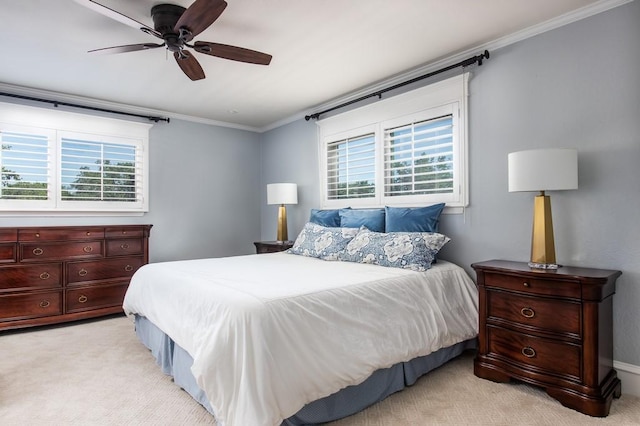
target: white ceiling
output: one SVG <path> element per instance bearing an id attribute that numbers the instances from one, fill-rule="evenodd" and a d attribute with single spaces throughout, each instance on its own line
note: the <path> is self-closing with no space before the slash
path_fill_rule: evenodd
<path id="1" fill-rule="evenodd" d="M 0 54 L 0 91 L 18 93 L 23 87 L 94 99 L 159 111 L 173 117 L 194 118 L 199 121 L 230 123 L 241 128 L 263 130 L 356 91 L 406 72 L 466 52 L 479 55 L 485 47 L 513 34 L 523 34 L 567 14 L 578 16 L 619 4 L 619 0 L 281 0 L 228 0 L 228 7 L 217 21 L 194 39 L 230 44 L 269 53 L 274 56 L 270 66 L 247 64 L 194 53 L 206 73 L 207 79 L 193 82 L 182 73 L 172 57 L 160 49 L 110 55 L 87 54 L 88 50 L 111 46 L 158 41 L 154 37 L 86 8 L 72 0 L 0 0 L 2 15 Z M 149 13 L 152 6 L 165 2 L 153 0 L 99 0 L 102 4 L 153 27 Z M 193 0 L 168 0 L 187 8 Z"/>

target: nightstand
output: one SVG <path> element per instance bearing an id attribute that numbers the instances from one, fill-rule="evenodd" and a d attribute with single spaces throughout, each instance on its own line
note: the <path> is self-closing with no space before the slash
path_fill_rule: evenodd
<path id="1" fill-rule="evenodd" d="M 279 252 L 286 250 L 292 247 L 294 243 L 293 241 L 260 241 L 258 242 L 254 242 L 258 254 L 268 253 Z"/>
<path id="2" fill-rule="evenodd" d="M 474 363 L 474 372 L 476 376 L 498 382 L 507 382 L 514 379 L 545 388 L 547 393 L 564 405 L 591 416 L 603 417 L 608 415 L 612 399 L 620 397 L 622 385 L 613 368 L 612 298 L 615 292 L 615 282 L 621 271 L 571 267 L 565 266 L 555 270 L 539 270 L 530 268 L 527 263 L 495 260 L 472 264 L 476 272 L 479 291 L 479 348 Z"/>

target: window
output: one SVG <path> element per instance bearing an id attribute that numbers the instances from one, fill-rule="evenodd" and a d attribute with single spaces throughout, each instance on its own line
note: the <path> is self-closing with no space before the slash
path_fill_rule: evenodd
<path id="1" fill-rule="evenodd" d="M 148 130 L 152 125 L 16 105 L 0 104 L 0 163 L 1 167 L 0 212 L 26 212 L 141 213 L 148 210 L 148 151 Z"/>
<path id="2" fill-rule="evenodd" d="M 457 211 L 467 205 L 466 136 L 466 97 L 467 75 L 462 75 L 329 118 L 319 121 L 320 141 L 322 208 L 355 207 L 382 207 L 386 205 L 407 206 L 418 206 L 446 202 L 448 212 Z"/>

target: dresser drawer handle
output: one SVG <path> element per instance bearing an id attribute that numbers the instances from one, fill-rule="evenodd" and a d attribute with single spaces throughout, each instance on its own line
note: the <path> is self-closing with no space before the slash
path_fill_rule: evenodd
<path id="1" fill-rule="evenodd" d="M 43 254 L 44 252 L 45 251 L 41 248 L 36 248 L 32 251 L 35 256 L 39 256 Z"/>
<path id="2" fill-rule="evenodd" d="M 83 249 L 84 252 L 87 253 L 91 253 L 93 249 L 91 246 L 85 246 Z"/>
<path id="3" fill-rule="evenodd" d="M 36 233 L 35 236 L 36 238 L 40 238 L 40 233 Z"/>
<path id="4" fill-rule="evenodd" d="M 91 234 L 91 232 L 87 231 L 86 234 L 86 236 L 90 236 Z"/>
<path id="5" fill-rule="evenodd" d="M 523 355 L 528 358 L 532 358 L 536 356 L 536 353 L 534 349 L 530 347 L 524 347 L 521 352 L 522 352 Z"/>
<path id="6" fill-rule="evenodd" d="M 529 307 L 523 307 L 520 312 L 523 316 L 527 318 L 533 318 L 535 315 L 535 313 L 533 309 Z"/>
<path id="7" fill-rule="evenodd" d="M 50 302 L 47 300 L 42 300 L 39 304 L 40 307 L 42 308 L 46 308 L 50 306 Z"/>
<path id="8" fill-rule="evenodd" d="M 80 303 L 84 303 L 88 301 L 88 297 L 84 295 L 82 295 L 78 298 L 78 302 Z"/>
<path id="9" fill-rule="evenodd" d="M 124 269 L 125 271 L 129 272 L 133 270 L 134 269 L 133 266 L 129 265 L 126 265 Z"/>
<path id="10" fill-rule="evenodd" d="M 122 250 L 125 250 L 129 248 L 129 245 L 127 244 L 121 244 L 121 246 L 120 246 Z"/>
<path id="11" fill-rule="evenodd" d="M 523 286 L 526 287 L 530 287 L 530 284 L 527 282 L 523 282 Z"/>
<path id="12" fill-rule="evenodd" d="M 39 275 L 40 279 L 45 280 L 50 278 L 50 274 L 48 272 L 44 272 Z"/>
<path id="13" fill-rule="evenodd" d="M 88 273 L 88 271 L 83 268 L 78 271 L 78 275 L 82 277 L 86 276 Z"/>

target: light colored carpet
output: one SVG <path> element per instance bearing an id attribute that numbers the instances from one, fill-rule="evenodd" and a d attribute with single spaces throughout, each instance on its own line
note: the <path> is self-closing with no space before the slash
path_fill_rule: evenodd
<path id="1" fill-rule="evenodd" d="M 150 353 L 136 338 L 131 320 L 122 316 L 105 319 L 25 331 L 0 333 L 0 425 L 197 425 L 216 424 L 212 417 L 160 371 Z M 540 390 L 523 384 L 496 384 L 473 376 L 472 355 L 468 353 L 423 377 L 413 386 L 395 394 L 361 413 L 333 423 L 334 426 L 394 425 L 640 425 L 640 398 L 624 395 L 613 402 L 610 416 L 602 419 L 589 417 L 564 407 Z"/>

